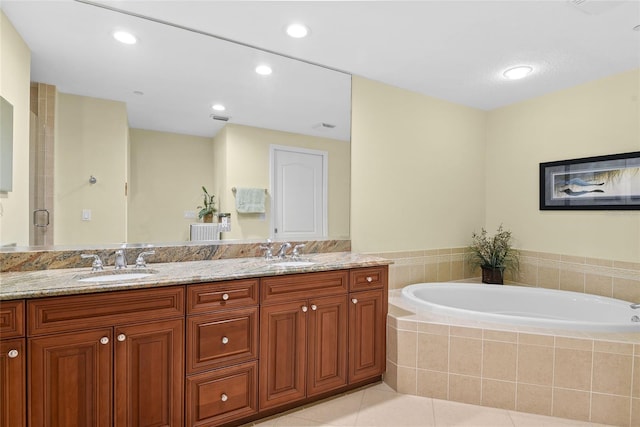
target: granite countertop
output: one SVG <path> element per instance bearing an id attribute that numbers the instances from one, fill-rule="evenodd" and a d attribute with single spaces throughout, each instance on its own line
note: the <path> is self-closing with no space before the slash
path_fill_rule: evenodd
<path id="1" fill-rule="evenodd" d="M 0 300 L 5 300 L 91 293 L 119 290 L 139 289 L 184 284 L 267 276 L 335 270 L 386 265 L 393 262 L 383 258 L 349 252 L 331 252 L 303 256 L 303 260 L 313 262 L 313 265 L 285 267 L 277 265 L 277 260 L 268 261 L 262 258 L 239 258 L 215 260 L 165 263 L 148 263 L 145 271 L 154 271 L 150 276 L 122 281 L 105 281 L 83 282 L 78 279 L 96 276 L 117 274 L 113 266 L 106 266 L 103 272 L 92 273 L 89 268 L 76 268 L 4 273 L 0 273 Z M 130 265 L 126 273 L 139 272 Z"/>

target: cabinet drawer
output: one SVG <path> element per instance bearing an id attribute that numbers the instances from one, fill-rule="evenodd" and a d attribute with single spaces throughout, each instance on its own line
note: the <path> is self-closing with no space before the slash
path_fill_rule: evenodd
<path id="1" fill-rule="evenodd" d="M 292 300 L 293 299 L 305 299 L 309 297 L 325 296 L 346 293 L 348 289 L 348 270 L 340 270 L 336 271 L 286 275 L 282 276 L 266 277 L 261 279 L 261 299 L 263 303 L 272 303 Z"/>
<path id="2" fill-rule="evenodd" d="M 226 364 L 243 362 L 248 360 L 257 358 L 258 352 L 258 307 L 227 311 L 219 313 L 194 316 L 188 317 L 187 341 L 187 374 L 220 367 Z"/>
<path id="3" fill-rule="evenodd" d="M 28 335 L 33 335 L 98 327 L 102 327 L 106 324 L 131 323 L 148 320 L 156 320 L 184 315 L 184 287 L 173 286 L 165 288 L 150 290 L 146 289 L 64 297 L 57 297 L 29 300 L 27 306 L 29 319 L 28 326 Z"/>
<path id="4" fill-rule="evenodd" d="M 24 336 L 24 300 L 16 300 L 14 301 L 6 301 L 0 302 L 0 338 L 7 338 L 20 337 Z"/>
<path id="5" fill-rule="evenodd" d="M 383 266 L 379 267 L 374 267 L 350 270 L 350 291 L 356 291 L 380 288 L 387 286 L 388 270 L 388 266 Z"/>
<path id="6" fill-rule="evenodd" d="M 187 287 L 187 313 L 192 314 L 228 308 L 236 308 L 244 306 L 257 305 L 259 301 L 258 296 L 259 283 L 258 279 L 251 279 L 247 280 L 239 280 L 191 285 Z"/>
<path id="7" fill-rule="evenodd" d="M 187 378 L 186 400 L 186 410 L 187 414 L 186 425 L 191 426 L 215 426 L 252 415 L 257 413 L 257 361 L 247 363 L 192 376 Z"/>

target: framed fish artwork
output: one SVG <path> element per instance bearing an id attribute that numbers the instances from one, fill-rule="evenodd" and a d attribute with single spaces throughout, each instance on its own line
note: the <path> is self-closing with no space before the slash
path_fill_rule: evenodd
<path id="1" fill-rule="evenodd" d="M 640 151 L 634 152 L 540 163 L 540 210 L 640 210 Z"/>

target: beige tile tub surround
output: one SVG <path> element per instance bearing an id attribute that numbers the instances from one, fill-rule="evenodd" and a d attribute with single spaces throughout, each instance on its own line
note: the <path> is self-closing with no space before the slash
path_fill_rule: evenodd
<path id="1" fill-rule="evenodd" d="M 640 263 L 635 263 L 520 250 L 520 271 L 517 277 L 506 276 L 506 283 L 529 286 L 582 292 L 636 302 L 640 302 Z M 425 282 L 443 282 L 479 278 L 480 272 L 471 268 L 465 259 L 465 248 L 449 248 L 399 252 L 376 253 L 371 254 L 394 260 L 394 264 L 390 267 L 389 278 L 389 290 L 398 289 L 410 284 Z"/>
<path id="2" fill-rule="evenodd" d="M 452 326 L 438 320 L 417 321 L 409 314 L 392 310 L 389 317 L 388 338 L 392 343 L 400 333 L 403 342 L 388 346 L 386 382 L 399 392 L 551 416 L 626 426 L 640 426 L 640 334 L 591 334 L 576 333 L 562 334 L 517 331 L 508 326 L 504 330 L 484 329 L 465 322 L 470 327 Z M 520 272 L 517 277 L 506 276 L 506 283 L 588 293 L 636 302 L 640 302 L 640 264 L 521 250 Z M 395 261 L 390 267 L 389 285 L 390 293 L 412 283 L 472 280 L 478 282 L 479 273 L 470 268 L 465 259 L 465 248 L 375 254 Z"/>
<path id="3" fill-rule="evenodd" d="M 640 336 L 625 335 L 619 340 L 585 338 L 447 325 L 419 319 L 405 312 L 392 310 L 387 323 L 389 341 L 385 382 L 402 393 L 571 419 L 624 426 L 633 426 L 640 417 L 640 372 Z"/>

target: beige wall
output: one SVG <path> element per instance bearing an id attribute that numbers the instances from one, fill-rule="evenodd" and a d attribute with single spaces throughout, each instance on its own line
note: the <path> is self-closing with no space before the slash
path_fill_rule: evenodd
<path id="1" fill-rule="evenodd" d="M 189 241 L 189 224 L 198 220 L 183 217 L 186 211 L 198 212 L 197 206 L 202 205 L 202 186 L 206 187 L 210 194 L 214 192 L 214 165 L 213 142 L 211 138 L 206 138 L 139 129 L 130 129 L 131 149 L 130 153 L 131 169 L 128 216 L 129 224 L 129 242 L 144 243 Z"/>
<path id="2" fill-rule="evenodd" d="M 270 235 L 270 194 L 267 201 L 267 211 L 265 215 L 253 214 L 238 215 L 235 208 L 235 199 L 231 190 L 232 187 L 253 187 L 270 189 L 269 147 L 273 145 L 295 146 L 308 149 L 327 151 L 329 155 L 328 166 L 329 171 L 328 232 L 329 236 L 335 238 L 349 236 L 349 218 L 350 146 L 347 142 L 329 139 L 238 125 L 227 124 L 225 137 L 226 171 L 225 176 L 226 186 L 219 192 L 221 212 L 231 212 L 232 232 L 223 234 L 225 238 L 238 239 L 263 239 Z"/>
<path id="3" fill-rule="evenodd" d="M 378 252 L 457 247 L 466 245 L 473 230 L 482 227 L 485 221 L 485 147 L 486 113 L 354 76 L 352 91 L 352 158 L 351 235 L 353 251 L 362 252 Z"/>
<path id="4" fill-rule="evenodd" d="M 28 245 L 30 217 L 29 206 L 29 128 L 30 76 L 30 50 L 2 11 L 0 11 L 0 95 L 13 105 L 13 191 L 5 193 L 0 193 L 0 246 L 14 243 L 20 246 Z"/>
<path id="5" fill-rule="evenodd" d="M 54 241 L 56 245 L 71 245 L 103 243 L 118 243 L 126 241 L 126 222 L 127 198 L 125 194 L 125 185 L 127 181 L 127 156 L 128 126 L 126 108 L 124 103 L 80 96 L 58 93 L 55 146 L 54 185 L 55 199 L 54 203 L 55 217 Z M 91 209 L 93 218 L 89 221 L 82 221 L 82 209 Z M 92 174 L 97 180 L 97 184 L 89 184 L 89 178 Z"/>
<path id="6" fill-rule="evenodd" d="M 634 151 L 640 150 L 640 70 L 634 70 L 492 111 L 488 115 L 486 165 L 486 186 L 487 226 L 492 229 L 503 223 L 512 230 L 517 240 L 517 246 L 529 250 L 625 261 L 640 262 L 640 211 L 539 211 L 539 163 L 551 161 Z"/>

